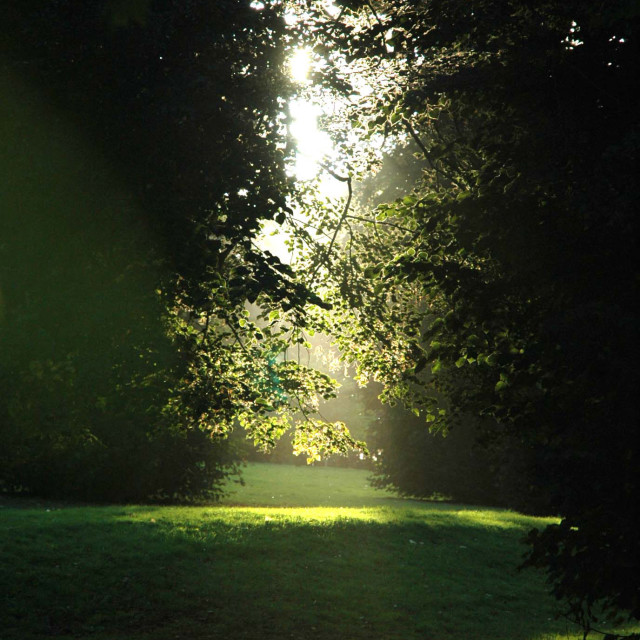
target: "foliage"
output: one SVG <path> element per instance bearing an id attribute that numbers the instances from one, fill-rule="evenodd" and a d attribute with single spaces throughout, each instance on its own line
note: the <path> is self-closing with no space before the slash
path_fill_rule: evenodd
<path id="1" fill-rule="evenodd" d="M 517 439 L 502 437 L 499 441 L 481 442 L 478 437 L 483 431 L 471 416 L 444 435 L 430 429 L 424 418 L 416 415 L 401 405 L 376 407 L 377 419 L 372 423 L 367 439 L 367 444 L 374 457 L 374 473 L 372 481 L 375 486 L 396 491 L 402 495 L 421 498 L 440 496 L 458 502 L 513 508 L 517 505 L 528 513 L 545 513 L 546 502 L 544 488 L 532 484 L 529 455 Z"/>
<path id="2" fill-rule="evenodd" d="M 10 183 L 2 214 L 0 339 L 2 343 L 2 488 L 103 499 L 147 499 L 159 496 L 193 496 L 215 491 L 226 472 L 224 446 L 217 441 L 239 421 L 267 446 L 282 432 L 289 412 L 301 410 L 308 416 L 318 396 L 333 394 L 331 379 L 280 360 L 285 345 L 303 340 L 305 304 L 325 305 L 300 282 L 290 268 L 255 244 L 263 220 L 282 222 L 291 213 L 286 200 L 294 184 L 285 171 L 291 148 L 287 136 L 285 105 L 294 90 L 286 75 L 286 54 L 294 45 L 278 2 L 259 8 L 233 1 L 211 3 L 98 0 L 71 2 L 3 2 L 0 59 L 5 100 L 2 170 Z M 258 304 L 264 321 L 248 316 L 247 303 Z M 341 434 L 341 446 L 358 446 L 346 432 Z"/>
<path id="3" fill-rule="evenodd" d="M 375 420 L 374 413 L 367 410 L 366 401 L 369 390 L 362 387 L 355 382 L 339 359 L 339 354 L 330 346 L 331 338 L 315 334 L 308 336 L 307 346 L 298 345 L 286 352 L 287 358 L 293 358 L 299 363 L 304 363 L 303 368 L 327 372 L 334 378 L 338 385 L 335 396 L 327 399 L 320 399 L 314 409 L 324 422 L 339 429 L 338 423 L 347 424 L 350 435 L 359 442 L 366 443 L 370 424 Z M 231 436 L 232 443 L 242 460 L 254 462 L 271 462 L 290 465 L 301 465 L 309 462 L 308 456 L 301 455 L 302 451 L 294 442 L 300 436 L 294 432 L 288 431 L 271 447 L 267 449 L 257 439 L 254 443 L 246 440 L 241 432 L 236 431 Z M 339 446 L 340 439 L 332 435 L 333 443 L 330 450 L 326 450 L 314 463 L 331 466 L 372 469 L 371 458 L 362 450 Z M 325 427 L 319 426 L 318 433 L 331 434 Z M 306 429 L 311 438 L 315 437 L 314 431 Z M 377 406 L 383 408 L 378 401 Z"/>
<path id="4" fill-rule="evenodd" d="M 331 17 L 316 4 L 316 48 L 340 51 L 346 63 L 365 65 L 375 91 L 357 93 L 354 80 L 350 123 L 365 140 L 412 144 L 424 170 L 413 189 L 371 211 L 349 211 L 339 219 L 344 231 L 342 258 L 327 264 L 324 272 L 335 285 L 331 300 L 337 313 L 326 322 L 347 358 L 358 362 L 362 377 L 373 377 L 386 385 L 385 398 L 402 400 L 425 417 L 433 430 L 447 432 L 475 414 L 487 439 L 512 438 L 531 454 L 527 470 L 546 494 L 546 510 L 562 515 L 564 524 L 531 534 L 529 564 L 546 568 L 555 594 L 565 600 L 576 619 L 599 605 L 639 616 L 637 535 L 638 505 L 637 424 L 637 295 L 638 109 L 638 11 L 632 3 L 533 3 L 444 0 L 430 3 L 343 2 L 341 14 Z"/>

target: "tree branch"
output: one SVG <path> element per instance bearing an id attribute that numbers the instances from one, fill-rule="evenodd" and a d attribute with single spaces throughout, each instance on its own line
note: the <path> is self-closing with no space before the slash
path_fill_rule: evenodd
<path id="1" fill-rule="evenodd" d="M 411 136 L 422 152 L 430 164 L 434 171 L 440 174 L 463 190 L 467 190 L 467 186 L 463 183 L 461 183 L 452 175 L 437 166 L 429 151 L 421 140 L 410 122 L 407 118 L 403 117 L 402 122 Z"/>
<path id="2" fill-rule="evenodd" d="M 331 170 L 328 166 L 321 164 L 321 165 L 330 175 L 336 179 L 347 183 L 348 189 L 348 196 L 342 213 L 327 249 L 323 251 L 327 260 L 330 260 L 330 256 L 338 234 L 347 217 L 351 204 L 353 194 L 352 179 L 350 175 L 346 177 L 340 176 Z M 311 274 L 311 281 L 315 277 L 320 267 L 320 263 L 319 262 Z"/>

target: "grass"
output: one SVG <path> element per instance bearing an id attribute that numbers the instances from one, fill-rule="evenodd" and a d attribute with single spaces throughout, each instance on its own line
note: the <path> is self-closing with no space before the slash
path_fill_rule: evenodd
<path id="1" fill-rule="evenodd" d="M 29 503 L 25 509 L 6 502 L 0 510 L 0 639 L 11 640 L 86 638 L 93 640 L 245 639 L 279 638 L 410 640 L 579 639 L 582 634 L 554 616 L 556 603 L 546 594 L 540 574 L 516 571 L 523 551 L 518 541 L 528 529 L 545 521 L 506 511 L 400 500 L 366 486 L 366 472 L 349 469 L 293 467 L 260 464 L 246 468 L 247 486 L 240 487 L 220 505 L 205 507 L 118 506 L 80 507 Z"/>

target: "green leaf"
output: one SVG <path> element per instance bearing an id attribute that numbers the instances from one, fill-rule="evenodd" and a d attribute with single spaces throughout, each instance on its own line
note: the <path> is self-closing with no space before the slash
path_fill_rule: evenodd
<path id="1" fill-rule="evenodd" d="M 495 351 L 485 358 L 486 365 L 487 363 L 489 366 L 493 366 L 497 364 L 498 360 L 498 355 Z"/>
<path id="2" fill-rule="evenodd" d="M 509 386 L 509 381 L 507 375 L 504 373 L 500 373 L 500 380 L 496 383 L 495 387 L 495 391 L 497 392 L 502 390 Z"/>

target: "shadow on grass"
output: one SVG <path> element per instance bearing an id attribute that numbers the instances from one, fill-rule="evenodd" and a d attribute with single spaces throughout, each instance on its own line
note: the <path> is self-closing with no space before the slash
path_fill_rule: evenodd
<path id="1" fill-rule="evenodd" d="M 5 640 L 29 640 L 46 637 L 111 639 L 278 638 L 456 639 L 538 638 L 564 631 L 566 626 L 553 620 L 554 603 L 547 597 L 538 574 L 516 572 L 523 551 L 518 543 L 524 523 L 501 521 L 497 512 L 464 510 L 439 505 L 433 509 L 327 509 L 255 509 L 144 507 L 74 508 L 48 511 L 2 509 L 0 526 L 3 560 L 1 571 L 2 609 L 0 622 Z"/>

